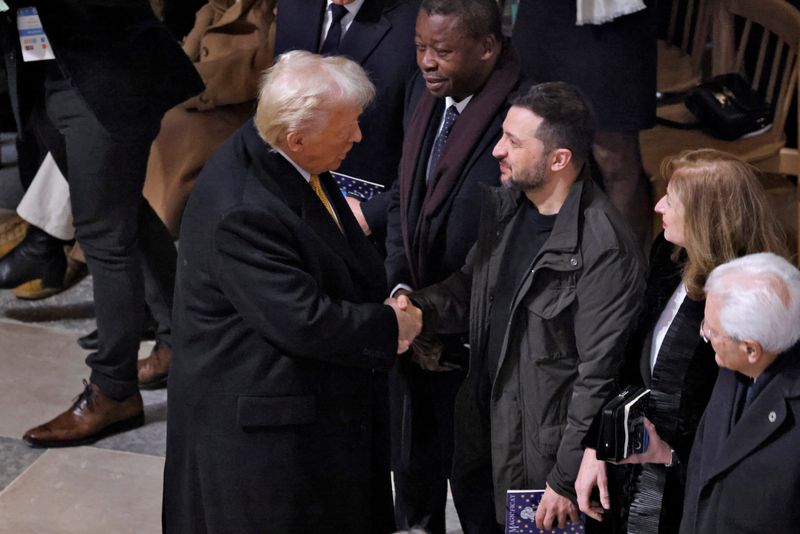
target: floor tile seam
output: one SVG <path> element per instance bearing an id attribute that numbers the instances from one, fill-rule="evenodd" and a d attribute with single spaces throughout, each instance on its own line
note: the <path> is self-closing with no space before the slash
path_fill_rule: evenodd
<path id="1" fill-rule="evenodd" d="M 3 498 L 4 494 L 31 469 L 45 457 L 52 454 L 53 449 L 47 449 L 18 475 L 1 490 L 0 491 L 0 500 Z M 116 453 L 124 455 L 139 457 L 154 458 L 164 460 L 163 456 L 113 449 L 104 448 L 95 446 L 83 446 L 84 449 L 91 449 L 97 451 Z M 60 449 L 61 450 L 69 450 L 65 448 Z"/>
<path id="2" fill-rule="evenodd" d="M 43 454 L 40 455 L 24 469 L 23 469 L 21 473 L 5 486 L 0 492 L 0 499 L 1 501 L 7 491 L 11 488 L 38 462 L 48 454 L 51 450 L 45 450 Z"/>
<path id="3" fill-rule="evenodd" d="M 0 317 L 0 324 L 7 324 L 11 326 L 23 325 L 23 326 L 36 328 L 38 329 L 54 331 L 54 333 L 64 334 L 68 334 L 71 336 L 75 336 L 75 331 L 70 329 L 53 325 L 45 325 L 21 321 L 5 317 Z"/>
<path id="4" fill-rule="evenodd" d="M 88 445 L 81 447 L 87 449 L 93 449 L 99 451 L 118 453 L 126 455 L 138 456 L 143 457 L 164 459 L 164 456 L 151 454 L 132 451 L 129 451 L 112 448 L 103 447 L 95 445 Z"/>

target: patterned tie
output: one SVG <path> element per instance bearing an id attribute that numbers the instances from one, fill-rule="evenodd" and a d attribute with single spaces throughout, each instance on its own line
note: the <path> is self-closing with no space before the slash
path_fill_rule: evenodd
<path id="1" fill-rule="evenodd" d="M 342 34 L 342 28 L 341 21 L 348 11 L 343 5 L 335 4 L 330 4 L 331 18 L 331 22 L 324 42 L 320 50 L 320 55 L 333 54 L 337 54 Z"/>
<path id="2" fill-rule="evenodd" d="M 446 143 L 451 130 L 459 114 L 455 105 L 451 105 L 447 110 L 445 116 L 444 123 L 438 135 L 435 140 L 429 160 L 428 174 L 427 178 L 428 184 L 433 175 Z"/>
<path id="3" fill-rule="evenodd" d="M 316 194 L 334 221 L 343 233 L 343 230 L 339 221 L 335 214 L 334 210 L 322 188 L 318 175 L 311 175 L 309 183 Z"/>

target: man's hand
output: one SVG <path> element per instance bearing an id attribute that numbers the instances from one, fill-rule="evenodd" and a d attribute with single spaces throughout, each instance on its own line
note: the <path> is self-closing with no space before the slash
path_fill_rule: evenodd
<path id="1" fill-rule="evenodd" d="M 346 201 L 350 208 L 358 223 L 365 235 L 371 235 L 371 230 L 363 214 L 361 207 L 361 202 L 357 199 L 350 196 L 345 196 Z"/>
<path id="2" fill-rule="evenodd" d="M 631 455 L 618 463 L 623 464 L 640 464 L 644 463 L 665 464 L 670 464 L 672 460 L 672 449 L 669 444 L 662 440 L 658 434 L 654 425 L 646 418 L 644 418 L 644 426 L 649 435 L 649 444 L 646 452 L 638 454 Z"/>
<path id="3" fill-rule="evenodd" d="M 576 480 L 575 485 L 579 509 L 590 517 L 598 521 L 602 521 L 604 510 L 610 509 L 610 504 L 606 466 L 605 462 L 597 459 L 595 449 L 586 447 Z M 600 498 L 600 506 L 590 501 L 590 497 L 594 486 L 598 487 Z"/>
<path id="4" fill-rule="evenodd" d="M 552 529 L 556 521 L 559 528 L 566 528 L 566 522 L 568 518 L 572 522 L 577 523 L 579 520 L 578 510 L 575 504 L 569 499 L 558 494 L 547 484 L 536 513 L 535 520 L 537 528 L 548 530 Z"/>
<path id="5" fill-rule="evenodd" d="M 398 323 L 398 349 L 397 353 L 401 354 L 407 351 L 414 340 L 422 330 L 422 311 L 411 303 L 406 296 L 402 296 L 398 299 L 390 298 L 385 300 L 384 303 L 390 306 L 394 310 Z"/>

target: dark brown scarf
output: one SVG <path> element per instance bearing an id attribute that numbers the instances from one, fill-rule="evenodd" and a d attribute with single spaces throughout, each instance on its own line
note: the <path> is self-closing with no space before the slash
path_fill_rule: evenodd
<path id="1" fill-rule="evenodd" d="M 408 218 L 412 188 L 419 159 L 429 157 L 423 153 L 423 144 L 427 129 L 439 100 L 426 90 L 420 98 L 410 121 L 404 141 L 399 176 L 401 221 L 405 250 L 415 288 L 419 287 L 420 281 L 425 279 L 427 252 L 425 248 L 429 240 L 429 232 L 431 219 L 461 181 L 464 168 L 471 158 L 474 147 L 484 134 L 487 127 L 503 109 L 511 92 L 516 88 L 519 78 L 519 66 L 507 41 L 494 70 L 484 86 L 473 98 L 455 123 L 436 168 L 431 170 L 430 185 L 426 193 L 412 240 Z"/>

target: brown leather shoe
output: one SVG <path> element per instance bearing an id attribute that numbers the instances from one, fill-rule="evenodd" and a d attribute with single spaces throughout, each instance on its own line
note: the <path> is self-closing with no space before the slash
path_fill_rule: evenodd
<path id="1" fill-rule="evenodd" d="M 140 389 L 151 390 L 166 387 L 170 362 L 172 353 L 171 348 L 168 344 L 157 341 L 151 353 L 148 357 L 137 361 L 138 375 L 138 380 Z"/>
<path id="2" fill-rule="evenodd" d="M 139 391 L 124 401 L 115 401 L 102 393 L 96 385 L 84 381 L 85 390 L 74 400 L 72 407 L 52 420 L 28 431 L 23 435 L 23 440 L 33 447 L 37 448 L 74 446 L 90 444 L 104 437 L 120 432 L 136 428 L 144 424 L 144 416 L 142 399 Z"/>

